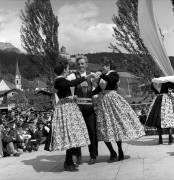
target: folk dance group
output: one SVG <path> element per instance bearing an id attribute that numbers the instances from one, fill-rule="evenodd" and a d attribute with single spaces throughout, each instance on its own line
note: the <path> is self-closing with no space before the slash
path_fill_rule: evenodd
<path id="1" fill-rule="evenodd" d="M 101 61 L 101 72 L 91 73 L 87 71 L 87 63 L 88 61 L 86 57 L 79 57 L 77 60 L 78 71 L 69 75 L 69 65 L 67 61 L 63 61 L 59 62 L 54 71 L 57 77 L 56 77 L 54 86 L 57 91 L 57 95 L 59 99 L 58 103 L 56 104 L 52 121 L 52 128 L 50 141 L 48 143 L 47 148 L 52 151 L 59 150 L 66 150 L 66 155 L 64 165 L 64 169 L 67 171 L 74 171 L 78 170 L 78 166 L 83 163 L 82 157 L 81 148 L 88 145 L 90 155 L 89 164 L 95 164 L 98 154 L 98 141 L 104 141 L 110 153 L 110 157 L 109 161 L 111 162 L 124 159 L 124 153 L 122 147 L 122 141 L 127 141 L 139 138 L 145 135 L 144 128 L 140 122 L 138 117 L 127 101 L 122 96 L 117 93 L 117 89 L 119 80 L 119 76 L 115 69 L 113 62 L 105 57 Z M 170 128 L 174 127 L 174 123 L 171 119 L 174 115 L 171 95 L 167 95 L 166 89 L 163 96 L 162 92 L 163 88 L 161 88 L 150 109 L 147 120 L 147 125 L 152 126 L 156 126 L 159 130 L 162 128 L 169 128 L 169 135 L 171 131 Z M 79 103 L 79 105 L 76 97 L 84 98 L 83 97 L 92 99 L 96 94 L 97 96 L 95 103 Z M 111 142 L 116 142 L 118 147 L 118 157 L 116 152 L 113 148 Z M 171 87 L 169 82 L 163 86 Z M 76 162 L 73 161 L 73 156 L 76 156 Z M 72 87 L 74 92 L 72 97 Z M 170 139 L 172 138 L 170 134 Z"/>

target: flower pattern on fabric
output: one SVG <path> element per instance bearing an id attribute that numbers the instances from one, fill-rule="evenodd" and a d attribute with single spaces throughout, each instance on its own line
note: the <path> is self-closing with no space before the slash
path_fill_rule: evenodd
<path id="1" fill-rule="evenodd" d="M 161 107 L 158 111 L 158 108 L 155 108 L 157 112 L 156 113 L 160 114 L 158 121 L 161 121 L 161 128 L 173 128 L 174 126 L 174 108 L 173 103 L 174 105 L 173 96 L 170 94 L 163 94 L 162 97 Z M 147 118 L 147 120 L 152 121 L 152 119 L 149 120 L 149 117 L 151 113 L 153 110 L 153 106 L 155 106 L 155 104 L 159 95 L 157 95 L 153 100 L 153 101 L 150 106 Z M 156 114 L 155 118 L 157 116 Z"/>
<path id="2" fill-rule="evenodd" d="M 80 147 L 89 145 L 90 143 L 86 125 L 84 119 L 80 110 L 78 106 L 74 101 L 67 98 L 66 98 L 59 100 L 58 104 L 56 105 L 52 122 L 52 137 L 51 144 L 50 146 L 51 150 L 64 150 L 75 147 Z"/>
<path id="3" fill-rule="evenodd" d="M 141 124 L 136 114 L 126 100 L 121 96 L 114 90 L 108 91 L 110 90 L 106 90 L 103 92 L 99 93 L 97 106 L 96 107 L 97 122 L 98 136 L 98 140 L 101 141 L 119 141 L 123 140 L 127 141 L 128 140 L 132 140 L 140 137 L 144 135 L 145 135 L 144 128 Z"/>
<path id="4" fill-rule="evenodd" d="M 163 128 L 167 128 L 174 127 L 174 115 L 173 102 L 171 97 L 166 94 L 164 94 L 162 98 L 161 111 L 161 127 Z"/>

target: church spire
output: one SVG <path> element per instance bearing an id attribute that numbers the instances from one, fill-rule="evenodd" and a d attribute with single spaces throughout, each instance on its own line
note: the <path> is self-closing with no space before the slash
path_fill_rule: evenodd
<path id="1" fill-rule="evenodd" d="M 14 75 L 18 76 L 16 75 L 21 76 L 20 72 L 19 71 L 18 61 L 17 59 L 16 66 L 16 74 Z"/>
<path id="2" fill-rule="evenodd" d="M 19 71 L 18 60 L 17 60 L 16 64 L 16 68 L 15 81 L 16 89 L 22 90 L 21 83 L 21 75 Z"/>

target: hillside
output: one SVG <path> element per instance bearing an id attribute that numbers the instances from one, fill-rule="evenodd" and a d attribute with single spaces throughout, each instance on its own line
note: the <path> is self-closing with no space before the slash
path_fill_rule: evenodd
<path id="1" fill-rule="evenodd" d="M 13 52 L 20 53 L 20 50 L 10 43 L 0 42 L 0 50 L 2 50 L 8 52 Z"/>
<path id="2" fill-rule="evenodd" d="M 18 61 L 19 66 L 22 77 L 26 79 L 31 81 L 38 77 L 43 77 L 45 74 L 42 66 L 39 64 L 38 57 L 21 53 L 14 52 L 14 51 L 10 52 L 8 51 L 0 50 L 0 78 L 6 76 L 8 80 L 9 79 L 13 79 L 14 74 L 15 76 L 16 66 L 16 61 Z M 135 67 L 132 67 L 132 61 L 137 61 L 137 58 L 131 55 L 127 55 L 127 65 L 126 67 L 124 62 L 125 58 L 122 54 L 109 52 L 101 52 L 99 53 L 95 53 L 91 54 L 91 53 L 85 55 L 88 57 L 89 63 L 89 68 L 91 71 L 95 71 L 99 69 L 99 65 L 101 58 L 105 56 L 106 57 L 111 58 L 116 63 L 117 71 L 125 71 L 127 66 L 128 66 L 129 66 L 129 69 L 133 71 Z M 169 57 L 171 61 L 172 66 L 174 67 L 174 57 Z"/>
<path id="3" fill-rule="evenodd" d="M 15 74 L 16 68 L 16 61 L 18 61 L 20 71 L 23 77 L 29 80 L 33 80 L 33 78 L 38 77 L 43 74 L 43 68 L 42 68 L 37 60 L 39 58 L 29 55 L 20 53 L 20 54 L 15 52 L 11 52 L 0 50 L 0 72 L 1 76 L 8 75 L 9 73 L 13 75 Z"/>
<path id="4" fill-rule="evenodd" d="M 125 58 L 122 54 L 118 53 L 106 52 L 101 52 L 99 53 L 94 53 L 90 54 L 92 53 L 85 54 L 87 57 L 89 61 L 89 63 L 95 64 L 99 64 L 102 57 L 107 57 L 111 59 L 116 63 L 117 69 L 119 71 L 124 71 L 125 69 L 125 64 L 124 66 L 123 61 Z"/>
<path id="5" fill-rule="evenodd" d="M 16 68 L 15 70 L 16 61 L 18 61 L 19 65 L 20 71 L 23 77 L 29 80 L 33 80 L 35 77 L 39 77 L 43 75 L 44 74 L 44 70 L 43 69 L 40 65 L 38 61 L 38 57 L 20 53 L 20 54 L 16 52 L 10 52 L 2 50 L 0 50 L 0 72 L 1 76 L 2 74 L 6 75 L 9 73 L 14 75 Z M 124 65 L 122 64 L 120 56 L 118 54 L 110 53 L 97 53 L 93 54 L 86 54 L 89 60 L 89 67 L 91 71 L 94 71 L 99 69 L 98 63 L 99 65 L 100 59 L 104 56 L 106 56 L 110 58 L 113 58 L 116 62 L 118 66 L 118 69 L 124 69 Z"/>

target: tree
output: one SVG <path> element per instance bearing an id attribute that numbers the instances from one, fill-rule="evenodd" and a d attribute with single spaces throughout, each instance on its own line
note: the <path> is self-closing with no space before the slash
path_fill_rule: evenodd
<path id="1" fill-rule="evenodd" d="M 16 91 L 18 92 L 14 93 L 14 95 L 7 98 L 7 103 L 10 104 L 15 104 L 15 107 L 26 106 L 28 105 L 28 100 L 25 95 L 25 93 L 21 91 Z"/>
<path id="2" fill-rule="evenodd" d="M 25 4 L 25 11 L 21 10 L 21 21 L 22 19 L 21 34 L 22 44 L 24 48 L 29 54 L 33 55 L 38 56 L 38 60 L 43 67 L 45 72 L 48 76 L 48 80 L 52 81 L 53 73 L 53 69 L 52 69 L 56 64 L 56 60 L 57 62 L 59 54 L 58 37 L 58 26 L 59 26 L 57 18 L 54 14 L 52 8 L 50 0 L 28 0 Z"/>
<path id="3" fill-rule="evenodd" d="M 174 9 L 174 0 L 171 0 L 173 7 L 173 11 Z"/>
<path id="4" fill-rule="evenodd" d="M 153 60 L 147 49 L 143 43 L 143 41 L 140 37 L 140 35 L 138 23 L 138 0 L 117 0 L 116 4 L 118 8 L 118 16 L 114 15 L 113 16 L 113 21 L 115 25 L 115 27 L 113 27 L 114 32 L 113 37 L 115 38 L 115 42 L 110 44 L 110 46 L 113 50 L 114 52 L 118 53 L 122 53 L 125 57 L 125 65 L 127 65 L 127 69 L 135 74 L 140 77 L 142 77 L 142 80 L 147 84 L 151 83 L 151 78 L 156 74 L 160 75 L 162 73 L 161 72 Z M 133 69 L 129 69 L 128 63 L 134 63 L 133 67 L 135 67 Z M 132 54 L 132 55 L 130 59 L 130 54 Z M 129 61 L 128 58 L 128 54 L 129 56 Z M 126 52 L 124 53 L 121 52 Z"/>

